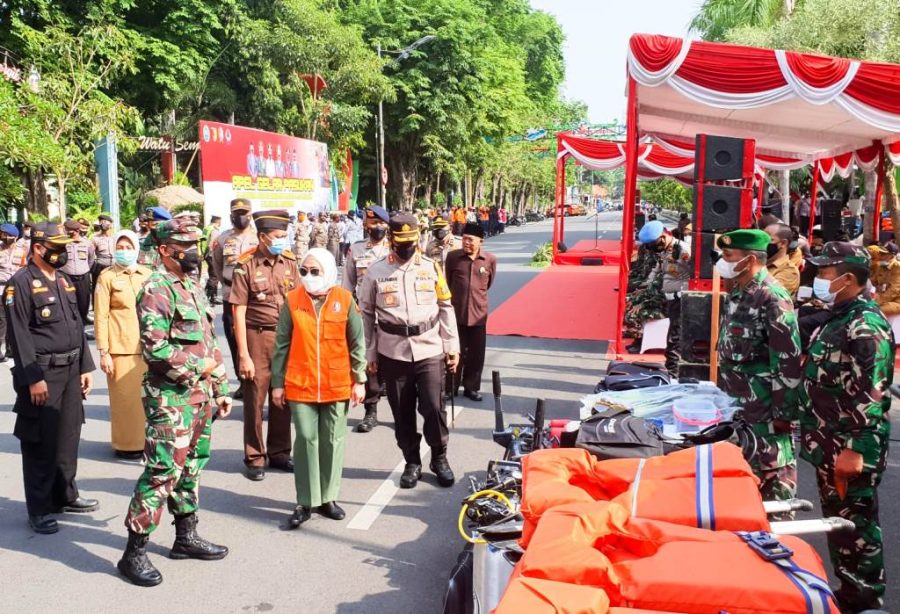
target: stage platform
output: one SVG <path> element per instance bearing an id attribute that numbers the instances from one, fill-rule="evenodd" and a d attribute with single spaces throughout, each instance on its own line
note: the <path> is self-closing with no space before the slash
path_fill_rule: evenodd
<path id="1" fill-rule="evenodd" d="M 597 240 L 589 239 L 580 241 L 566 251 L 557 254 L 557 265 L 602 266 L 611 266 L 618 267 L 621 261 L 621 240 Z"/>

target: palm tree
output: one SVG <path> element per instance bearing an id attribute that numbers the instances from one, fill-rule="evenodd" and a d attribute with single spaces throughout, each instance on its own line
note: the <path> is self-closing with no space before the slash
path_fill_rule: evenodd
<path id="1" fill-rule="evenodd" d="M 690 26 L 690 31 L 699 34 L 704 40 L 717 41 L 722 41 L 731 29 L 744 26 L 761 27 L 771 26 L 781 18 L 791 14 L 800 0 L 704 0 L 699 12 L 692 20 Z"/>

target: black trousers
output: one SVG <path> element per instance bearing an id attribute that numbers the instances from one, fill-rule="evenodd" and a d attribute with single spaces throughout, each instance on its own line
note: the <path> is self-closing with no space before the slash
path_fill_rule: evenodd
<path id="1" fill-rule="evenodd" d="M 379 355 L 378 360 L 379 375 L 386 386 L 387 395 L 394 419 L 396 441 L 407 463 L 421 464 L 420 445 L 422 435 L 418 434 L 416 412 L 423 416 L 423 430 L 426 441 L 432 450 L 432 458 L 445 454 L 449 437 L 446 412 L 443 402 L 445 360 L 443 355 L 416 362 L 399 361 Z"/>
<path id="2" fill-rule="evenodd" d="M 75 289 L 77 307 L 83 324 L 87 324 L 87 316 L 90 309 L 92 288 L 91 277 L 90 272 L 82 275 L 69 275 Z"/>
<path id="3" fill-rule="evenodd" d="M 670 320 L 669 325 L 665 353 L 665 367 L 672 375 L 677 377 L 678 371 L 678 364 L 681 358 L 681 337 L 680 333 L 681 325 L 681 299 L 678 298 L 667 302 L 667 316 Z"/>
<path id="4" fill-rule="evenodd" d="M 486 326 L 467 326 L 459 325 L 458 329 L 460 344 L 460 367 L 457 371 L 455 388 L 459 388 L 460 382 L 465 390 L 476 392 L 480 391 L 486 350 Z"/>
<path id="5" fill-rule="evenodd" d="M 207 267 L 206 295 L 211 300 L 216 297 L 218 286 L 218 279 L 214 270 L 212 260 L 212 256 L 208 253 L 204 259 L 206 263 Z"/>
<path id="6" fill-rule="evenodd" d="M 233 313 L 234 305 L 226 301 L 223 304 L 223 326 L 227 344 L 231 353 L 231 357 L 234 370 L 236 377 L 239 372 L 239 359 L 235 340 Z"/>
<path id="7" fill-rule="evenodd" d="M 367 410 L 370 406 L 373 410 L 381 398 L 381 384 L 379 374 L 374 375 L 369 374 L 365 384 L 366 394 L 364 401 L 364 403 Z"/>
<path id="8" fill-rule="evenodd" d="M 12 354 L 7 344 L 5 343 L 7 335 L 7 324 L 6 311 L 4 308 L 0 308 L 0 346 L 5 347 L 5 354 L 8 359 Z"/>
<path id="9" fill-rule="evenodd" d="M 17 395 L 14 410 L 18 413 L 13 434 L 20 440 L 26 504 L 29 515 L 41 515 L 51 513 L 64 505 L 78 499 L 79 493 L 75 481 L 79 443 L 84 416 L 84 411 L 80 383 L 80 365 L 78 360 L 69 365 L 43 368 L 49 394 L 47 402 L 43 407 L 32 406 L 28 385 L 14 377 L 14 387 Z"/>
<path id="10" fill-rule="evenodd" d="M 96 289 L 97 281 L 100 275 L 104 270 L 111 265 L 106 265 L 95 262 L 91 270 L 91 297 Z"/>

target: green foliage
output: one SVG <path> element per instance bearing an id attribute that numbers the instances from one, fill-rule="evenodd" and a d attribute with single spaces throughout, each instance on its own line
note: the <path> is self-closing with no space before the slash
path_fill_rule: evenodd
<path id="1" fill-rule="evenodd" d="M 646 201 L 665 208 L 680 211 L 690 211 L 692 206 L 692 193 L 690 189 L 672 179 L 664 179 L 656 181 L 639 181 L 639 188 L 641 192 L 641 198 Z"/>
<path id="2" fill-rule="evenodd" d="M 201 214 L 202 218 L 203 210 L 203 203 L 188 203 L 186 204 L 178 205 L 172 208 L 171 213 L 174 216 L 180 213 L 187 211 L 195 212 Z"/>
<path id="3" fill-rule="evenodd" d="M 718 41 L 725 40 L 733 29 L 746 26 L 764 29 L 770 27 L 784 16 L 790 13 L 790 7 L 794 5 L 794 0 L 704 0 L 699 12 L 693 19 L 690 26 L 692 31 L 698 34 L 705 40 Z"/>
<path id="4" fill-rule="evenodd" d="M 538 268 L 548 267 L 552 262 L 553 251 L 551 242 L 547 242 L 539 246 L 533 255 L 530 262 L 530 266 Z"/>

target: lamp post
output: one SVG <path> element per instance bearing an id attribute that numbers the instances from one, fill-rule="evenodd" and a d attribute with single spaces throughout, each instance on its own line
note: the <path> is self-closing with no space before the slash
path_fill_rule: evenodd
<path id="1" fill-rule="evenodd" d="M 378 205 L 386 208 L 386 167 L 384 149 L 383 99 L 379 98 L 376 138 L 376 159 L 377 169 L 376 176 Z M 397 58 L 388 65 L 394 65 L 409 57 L 412 51 L 436 38 L 434 35 L 427 35 L 417 40 L 402 50 L 394 51 L 383 51 L 379 41 L 377 48 L 378 56 L 380 60 L 383 53 L 397 54 Z"/>

